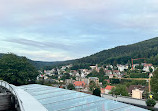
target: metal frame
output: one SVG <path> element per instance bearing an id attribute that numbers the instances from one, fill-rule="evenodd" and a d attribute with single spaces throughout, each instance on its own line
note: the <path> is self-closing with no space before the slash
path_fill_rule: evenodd
<path id="1" fill-rule="evenodd" d="M 23 105 L 22 101 L 19 99 L 21 98 L 19 98 L 17 93 L 11 85 L 5 81 L 1 80 L 0 81 L 0 85 L 4 87 L 10 91 L 16 98 L 18 100 L 20 111 L 25 111 Z"/>

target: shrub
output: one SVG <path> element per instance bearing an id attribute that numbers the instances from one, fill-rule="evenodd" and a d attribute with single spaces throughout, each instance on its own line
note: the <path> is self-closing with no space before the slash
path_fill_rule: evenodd
<path id="1" fill-rule="evenodd" d="M 99 88 L 97 88 L 93 91 L 93 95 L 101 97 L 101 92 Z"/>
<path id="2" fill-rule="evenodd" d="M 146 104 L 148 105 L 146 106 L 154 107 L 156 105 L 156 101 L 153 99 L 147 99 Z"/>
<path id="3" fill-rule="evenodd" d="M 69 84 L 67 87 L 67 89 L 71 90 L 75 90 L 75 88 L 73 84 Z"/>

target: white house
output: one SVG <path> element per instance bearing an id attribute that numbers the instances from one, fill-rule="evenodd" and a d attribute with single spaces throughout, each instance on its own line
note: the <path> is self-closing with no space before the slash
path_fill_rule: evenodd
<path id="1" fill-rule="evenodd" d="M 148 72 L 150 72 L 150 69 L 151 67 L 154 72 L 155 68 L 151 65 L 153 64 L 144 64 L 144 66 L 143 71 Z"/>
<path id="2" fill-rule="evenodd" d="M 91 69 L 94 70 L 96 69 L 96 66 L 90 66 Z"/>
<path id="3" fill-rule="evenodd" d="M 117 65 L 119 71 L 122 72 L 126 69 L 128 69 L 128 65 Z"/>

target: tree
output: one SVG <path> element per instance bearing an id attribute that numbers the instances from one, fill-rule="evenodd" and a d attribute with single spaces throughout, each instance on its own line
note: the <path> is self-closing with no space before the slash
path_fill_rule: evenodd
<path id="1" fill-rule="evenodd" d="M 65 73 L 65 75 L 64 73 L 61 79 L 63 79 L 61 80 L 70 79 L 70 74 L 69 73 Z"/>
<path id="2" fill-rule="evenodd" d="M 99 75 L 104 76 L 105 74 L 104 69 L 102 67 L 99 71 Z"/>
<path id="3" fill-rule="evenodd" d="M 99 73 L 95 70 L 93 70 L 89 75 L 88 73 L 87 77 L 98 77 L 99 78 L 99 82 L 105 83 L 105 79 L 109 79 L 109 77 L 104 75 L 106 74 L 105 73 L 103 68 L 101 68 L 99 72 Z"/>
<path id="4" fill-rule="evenodd" d="M 113 66 L 117 66 L 117 61 L 115 60 L 114 59 Z"/>
<path id="5" fill-rule="evenodd" d="M 112 70 L 112 68 L 110 67 L 108 67 L 108 70 Z"/>
<path id="6" fill-rule="evenodd" d="M 158 69 L 153 73 L 153 77 L 151 79 L 151 90 L 153 93 L 153 95 L 154 99 L 158 100 Z"/>
<path id="7" fill-rule="evenodd" d="M 117 95 L 128 96 L 128 93 L 125 85 L 119 85 L 113 88 L 112 89 L 110 93 Z"/>
<path id="8" fill-rule="evenodd" d="M 149 70 L 152 74 L 153 70 L 150 66 Z"/>
<path id="9" fill-rule="evenodd" d="M 147 99 L 146 104 L 147 106 L 154 107 L 156 105 L 156 101 L 153 99 Z"/>
<path id="10" fill-rule="evenodd" d="M 143 65 L 139 64 L 139 65 L 134 68 L 138 69 L 143 69 Z"/>
<path id="11" fill-rule="evenodd" d="M 89 86 L 90 91 L 94 91 L 97 87 L 95 82 L 94 81 L 90 81 Z"/>
<path id="12" fill-rule="evenodd" d="M 102 85 L 105 86 L 108 82 L 104 80 L 103 79 Z"/>
<path id="13" fill-rule="evenodd" d="M 101 97 L 101 92 L 99 88 L 97 88 L 93 91 L 93 95 Z"/>
<path id="14" fill-rule="evenodd" d="M 148 78 L 149 77 L 148 73 L 130 73 L 130 77 L 133 78 Z"/>
<path id="15" fill-rule="evenodd" d="M 72 90 L 76 89 L 75 88 L 73 84 L 69 84 L 67 87 L 67 89 Z"/>
<path id="16" fill-rule="evenodd" d="M 120 82 L 120 80 L 118 79 L 110 79 L 110 83 L 115 84 L 119 84 Z"/>
<path id="17" fill-rule="evenodd" d="M 20 57 L 14 54 L 10 54 L 12 53 L 3 55 L 1 59 L 0 60 L 0 78 L 4 79 L 3 80 L 8 82 L 9 83 L 16 85 L 21 85 L 25 84 L 34 83 L 36 79 L 37 75 L 38 77 L 38 72 L 35 68 L 29 61 L 26 57 Z"/>

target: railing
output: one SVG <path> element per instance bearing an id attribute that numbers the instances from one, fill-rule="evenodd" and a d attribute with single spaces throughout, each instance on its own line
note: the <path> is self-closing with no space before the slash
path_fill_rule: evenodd
<path id="1" fill-rule="evenodd" d="M 12 86 L 13 85 L 11 85 L 5 81 L 1 80 L 0 81 L 0 86 L 2 86 L 9 90 L 16 98 L 18 100 L 20 111 L 25 111 L 23 105 L 23 104 L 19 97 L 18 96 L 18 95 L 16 91 Z M 16 86 L 15 85 L 15 87 L 16 87 Z"/>

